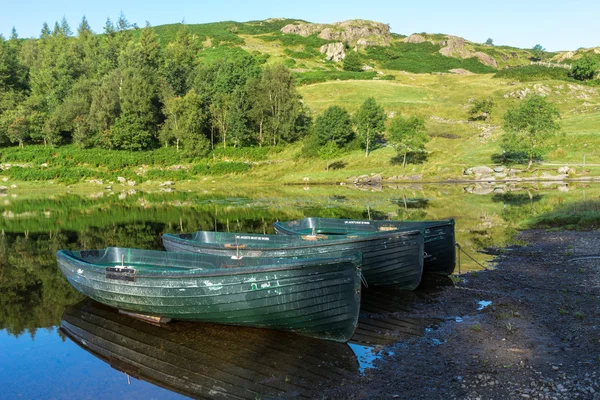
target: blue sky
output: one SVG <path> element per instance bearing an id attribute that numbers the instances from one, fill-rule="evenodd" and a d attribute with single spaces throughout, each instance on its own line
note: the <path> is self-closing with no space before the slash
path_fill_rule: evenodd
<path id="1" fill-rule="evenodd" d="M 582 0 L 519 0 L 508 0 L 491 2 L 470 0 L 464 1 L 433 0 L 423 1 L 380 0 L 368 2 L 363 0 L 329 1 L 304 0 L 300 1 L 233 1 L 221 0 L 201 1 L 107 0 L 99 1 L 33 0 L 25 2 L 13 1 L 4 3 L 0 15 L 0 33 L 7 37 L 12 27 L 16 27 L 20 37 L 38 36 L 44 21 L 51 26 L 65 15 L 74 31 L 84 14 L 96 32 L 100 32 L 108 16 L 115 21 L 121 10 L 130 22 L 143 26 L 148 20 L 153 26 L 185 20 L 189 24 L 229 20 L 243 21 L 273 17 L 286 17 L 303 19 L 314 22 L 332 22 L 355 18 L 370 19 L 390 24 L 393 32 L 404 34 L 416 32 L 448 33 L 464 37 L 471 41 L 482 42 L 491 37 L 495 43 L 530 48 L 539 43 L 549 50 L 570 50 L 582 47 L 600 46 L 600 1 Z"/>

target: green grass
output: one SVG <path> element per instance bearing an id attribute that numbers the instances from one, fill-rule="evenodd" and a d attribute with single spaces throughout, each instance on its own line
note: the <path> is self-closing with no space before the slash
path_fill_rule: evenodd
<path id="1" fill-rule="evenodd" d="M 556 228 L 558 227 L 567 229 L 586 230 L 596 229 L 600 228 L 600 201 L 595 200 L 593 201 L 586 201 L 569 203 L 558 206 L 554 209 L 531 220 L 528 225 L 537 228 Z"/>
<path id="2" fill-rule="evenodd" d="M 370 80 L 376 77 L 376 72 L 370 71 L 361 72 L 339 71 L 310 71 L 312 72 L 295 73 L 296 83 L 299 85 L 307 85 L 329 81 L 346 80 Z"/>

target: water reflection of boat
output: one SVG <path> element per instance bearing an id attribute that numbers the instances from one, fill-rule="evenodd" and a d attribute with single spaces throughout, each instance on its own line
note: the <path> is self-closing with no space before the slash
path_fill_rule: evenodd
<path id="1" fill-rule="evenodd" d="M 395 288 L 370 288 L 362 292 L 361 311 L 357 329 L 350 342 L 367 346 L 388 345 L 403 339 L 422 336 L 428 328 L 440 321 L 434 318 L 411 316 L 412 312 L 411 305 L 416 298 L 422 294 L 418 293 L 402 291 Z"/>
<path id="2" fill-rule="evenodd" d="M 101 303 L 127 311 L 158 317 L 287 330 L 315 337 L 344 342 L 352 336 L 356 327 L 360 302 L 360 257 L 309 259 L 231 257 L 120 248 L 109 248 L 101 250 L 79 251 L 60 250 L 57 254 L 58 266 L 72 285 L 82 293 Z"/>
<path id="3" fill-rule="evenodd" d="M 323 384 L 330 384 L 358 372 L 358 362 L 349 345 L 314 339 L 285 332 L 242 327 L 233 327 L 202 323 L 177 322 L 164 326 L 157 326 L 122 315 L 115 310 L 88 299 L 64 310 L 60 330 L 81 347 L 121 372 L 193 398 L 216 398 L 251 399 L 267 397 L 316 397 Z"/>
<path id="4" fill-rule="evenodd" d="M 334 257 L 340 254 L 362 252 L 361 271 L 369 285 L 393 285 L 406 290 L 414 290 L 420 283 L 423 271 L 423 236 L 419 230 L 396 231 L 391 232 L 379 232 L 368 235 L 325 235 L 321 234 L 293 235 L 266 235 L 200 231 L 190 234 L 166 234 L 162 236 L 163 243 L 167 251 L 182 251 L 206 254 L 252 257 Z"/>
<path id="5" fill-rule="evenodd" d="M 424 250 L 426 254 L 423 267 L 423 273 L 447 275 L 452 274 L 455 268 L 456 251 L 455 246 L 455 223 L 453 219 L 432 221 L 401 221 L 379 220 L 361 220 L 326 218 L 304 218 L 306 219 L 284 222 L 277 222 L 273 225 L 278 234 L 294 235 L 314 233 L 321 234 L 333 234 L 344 235 L 361 233 L 362 234 L 376 233 L 381 231 L 408 230 L 418 229 L 423 231 L 424 239 Z"/>

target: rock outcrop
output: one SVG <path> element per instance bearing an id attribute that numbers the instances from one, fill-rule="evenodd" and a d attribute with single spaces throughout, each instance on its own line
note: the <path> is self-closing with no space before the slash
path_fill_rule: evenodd
<path id="1" fill-rule="evenodd" d="M 487 54 L 482 52 L 474 52 L 466 47 L 466 42 L 464 38 L 450 35 L 448 35 L 446 40 L 439 43 L 442 47 L 439 51 L 443 56 L 461 58 L 465 59 L 475 57 L 479 59 L 482 64 L 497 68 L 498 66 L 497 62 L 494 58 Z"/>
<path id="2" fill-rule="evenodd" d="M 377 22 L 357 19 L 334 23 L 329 25 L 323 24 L 312 24 L 304 23 L 287 25 L 281 29 L 281 33 L 292 34 L 297 34 L 303 36 L 308 36 L 318 34 L 318 37 L 327 40 L 346 42 L 352 45 L 367 46 L 385 46 L 389 45 L 391 38 L 390 30 L 388 25 Z"/>
<path id="3" fill-rule="evenodd" d="M 345 51 L 344 44 L 340 42 L 332 43 L 326 44 L 320 47 L 320 52 L 326 55 L 326 59 L 338 62 L 345 58 Z"/>
<path id="4" fill-rule="evenodd" d="M 497 61 L 494 58 L 487 54 L 482 52 L 475 52 L 473 55 L 479 59 L 479 60 L 482 64 L 496 68 L 498 67 Z"/>
<path id="5" fill-rule="evenodd" d="M 422 43 L 426 41 L 425 37 L 422 36 L 418 34 L 413 34 L 403 39 L 403 42 L 407 43 L 411 43 L 415 44 Z"/>
<path id="6" fill-rule="evenodd" d="M 299 24 L 290 24 L 283 27 L 280 31 L 285 34 L 297 34 L 301 36 L 306 37 L 320 32 L 328 25 L 322 24 L 301 23 Z"/>

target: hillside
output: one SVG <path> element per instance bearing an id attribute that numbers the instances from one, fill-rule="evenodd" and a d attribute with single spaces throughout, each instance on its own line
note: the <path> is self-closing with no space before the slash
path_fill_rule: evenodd
<path id="1" fill-rule="evenodd" d="M 557 106 L 561 116 L 562 134 L 552 139 L 550 152 L 531 175 L 537 177 L 555 173 L 557 165 L 586 163 L 586 168 L 570 172 L 570 178 L 598 175 L 600 139 L 597 129 L 600 119 L 599 81 L 582 83 L 568 76 L 572 63 L 586 55 L 596 56 L 598 49 L 582 49 L 560 54 L 475 43 L 453 35 L 422 33 L 406 35 L 391 32 L 386 24 L 361 19 L 321 25 L 293 19 L 270 19 L 262 21 L 164 25 L 155 27 L 108 30 L 105 34 L 77 36 L 52 32 L 38 40 L 0 42 L 0 58 L 20 54 L 5 64 L 15 71 L 0 86 L 0 162 L 4 179 L 20 181 L 117 182 L 134 185 L 149 181 L 200 179 L 229 174 L 228 182 L 246 183 L 249 175 L 257 182 L 338 182 L 355 175 L 376 174 L 400 180 L 430 180 L 465 179 L 463 171 L 476 165 L 499 165 L 502 115 L 525 97 L 538 94 Z M 330 106 L 342 106 L 352 117 L 368 97 L 373 97 L 386 113 L 388 126 L 395 116 L 423 116 L 429 138 L 425 160 L 410 161 L 406 170 L 397 164 L 396 153 L 383 139 L 367 159 L 357 141 L 344 149 L 330 170 L 314 149 L 308 156 L 303 149 L 310 140 L 312 124 Z M 293 118 L 277 129 L 266 91 L 277 78 L 288 87 L 290 103 L 277 114 Z M 473 119 L 469 112 L 474 100 L 493 99 L 495 106 L 486 120 Z M 349 55 L 358 60 L 358 71 L 343 70 Z"/>
<path id="2" fill-rule="evenodd" d="M 353 20 L 328 24 L 312 24 L 302 20 L 272 18 L 262 21 L 253 21 L 242 23 L 230 21 L 215 23 L 186 25 L 204 47 L 220 45 L 237 46 L 251 53 L 268 55 L 270 63 L 282 62 L 296 73 L 321 71 L 326 72 L 338 71 L 342 69 L 341 61 L 348 51 L 358 51 L 365 69 L 376 68 L 412 72 L 447 72 L 458 69 L 464 69 L 476 73 L 488 73 L 503 67 L 530 64 L 531 51 L 507 46 L 492 46 L 470 42 L 457 36 L 421 33 L 408 36 L 391 32 L 385 23 L 362 20 Z M 154 28 L 163 44 L 174 40 L 179 24 L 158 26 Z"/>

